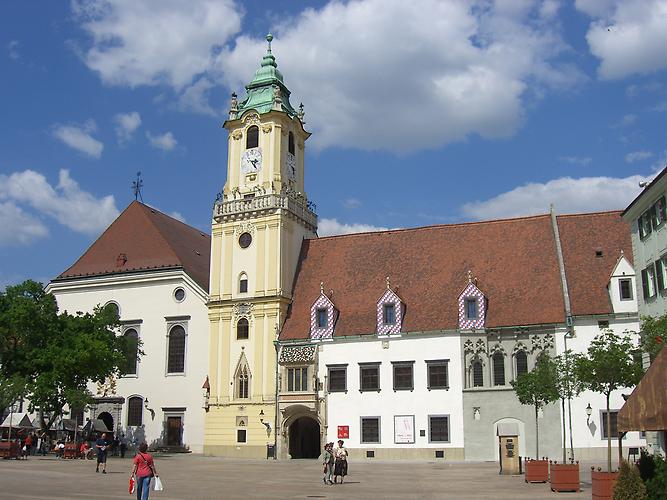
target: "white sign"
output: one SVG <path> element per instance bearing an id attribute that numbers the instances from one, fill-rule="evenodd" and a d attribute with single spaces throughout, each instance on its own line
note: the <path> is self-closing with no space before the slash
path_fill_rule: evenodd
<path id="1" fill-rule="evenodd" d="M 394 429 L 395 437 L 394 439 L 396 444 L 411 444 L 415 443 L 414 422 L 414 415 L 399 415 L 394 417 Z"/>

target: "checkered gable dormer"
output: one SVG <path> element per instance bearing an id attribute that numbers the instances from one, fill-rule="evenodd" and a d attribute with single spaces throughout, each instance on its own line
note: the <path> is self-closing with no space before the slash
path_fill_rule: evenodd
<path id="1" fill-rule="evenodd" d="M 390 335 L 397 334 L 401 332 L 403 316 L 404 316 L 404 306 L 401 300 L 395 292 L 388 288 L 377 303 L 376 310 L 377 332 L 378 335 Z M 393 318 L 385 318 L 385 306 L 393 306 Z"/>
<path id="2" fill-rule="evenodd" d="M 310 314 L 310 339 L 330 339 L 333 337 L 335 322 L 337 320 L 338 312 L 330 298 L 322 292 L 318 298 L 311 307 Z M 326 320 L 324 325 L 322 319 L 319 315 L 322 309 L 326 312 Z"/>
<path id="3" fill-rule="evenodd" d="M 480 329 L 484 328 L 485 324 L 486 308 L 486 298 L 479 288 L 471 280 L 458 298 L 459 329 L 463 330 Z M 476 318 L 468 317 L 468 306 L 467 302 L 471 300 L 476 300 Z"/>

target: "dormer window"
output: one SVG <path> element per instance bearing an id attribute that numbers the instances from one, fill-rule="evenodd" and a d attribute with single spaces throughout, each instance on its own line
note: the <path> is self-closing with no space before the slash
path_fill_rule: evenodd
<path id="1" fill-rule="evenodd" d="M 474 320 L 478 319 L 478 315 L 477 298 L 466 298 L 465 303 L 465 309 L 466 319 L 470 320 Z"/>
<path id="2" fill-rule="evenodd" d="M 395 325 L 396 321 L 396 313 L 395 304 L 391 303 L 389 304 L 384 304 L 384 313 L 383 317 L 385 325 Z"/>
<path id="3" fill-rule="evenodd" d="M 255 148 L 259 146 L 259 128 L 254 125 L 247 129 L 246 136 L 246 149 Z"/>
<path id="4" fill-rule="evenodd" d="M 328 325 L 328 319 L 327 310 L 323 308 L 318 308 L 317 311 L 317 327 L 320 328 L 326 328 Z"/>
<path id="5" fill-rule="evenodd" d="M 629 277 L 625 279 L 619 279 L 619 284 L 620 300 L 633 300 L 632 285 L 632 281 Z"/>

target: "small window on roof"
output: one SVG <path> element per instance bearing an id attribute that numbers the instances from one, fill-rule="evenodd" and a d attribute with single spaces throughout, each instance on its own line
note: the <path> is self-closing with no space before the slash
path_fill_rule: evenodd
<path id="1" fill-rule="evenodd" d="M 396 322 L 396 313 L 395 304 L 391 303 L 385 303 L 383 309 L 384 309 L 383 320 L 385 325 L 394 325 Z"/>
<path id="2" fill-rule="evenodd" d="M 465 302 L 466 314 L 466 319 L 478 319 L 477 304 L 477 299 L 473 297 L 471 298 L 466 298 Z"/>

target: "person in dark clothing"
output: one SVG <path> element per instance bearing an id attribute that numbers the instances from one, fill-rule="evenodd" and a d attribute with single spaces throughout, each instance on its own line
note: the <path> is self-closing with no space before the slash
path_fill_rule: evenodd
<path id="1" fill-rule="evenodd" d="M 101 437 L 96 441 L 95 446 L 97 450 L 97 460 L 96 473 L 99 472 L 100 464 L 102 464 L 102 473 L 106 475 L 107 450 L 111 443 L 108 441 L 106 433 L 103 433 Z"/>

